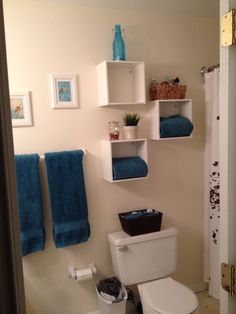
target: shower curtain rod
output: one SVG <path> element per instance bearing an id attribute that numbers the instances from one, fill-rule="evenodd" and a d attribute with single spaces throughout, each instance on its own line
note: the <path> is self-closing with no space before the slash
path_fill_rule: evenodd
<path id="1" fill-rule="evenodd" d="M 205 73 L 207 73 L 211 72 L 215 69 L 220 67 L 220 64 L 217 64 L 209 67 L 203 66 L 200 71 L 200 72 L 203 77 Z"/>

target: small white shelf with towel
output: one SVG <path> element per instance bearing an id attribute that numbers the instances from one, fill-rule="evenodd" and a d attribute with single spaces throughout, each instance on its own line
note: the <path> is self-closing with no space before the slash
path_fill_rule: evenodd
<path id="1" fill-rule="evenodd" d="M 175 115 L 180 115 L 187 118 L 192 122 L 192 99 L 165 99 L 163 100 L 155 100 L 150 102 L 147 107 L 148 129 L 148 138 L 154 140 L 171 140 L 191 138 L 192 134 L 190 136 L 168 137 L 161 137 L 160 132 L 160 117 L 167 117 Z"/>
<path id="2" fill-rule="evenodd" d="M 110 182 L 114 183 L 119 182 L 139 180 L 147 179 L 148 176 L 114 180 L 113 177 L 113 165 L 112 158 L 129 157 L 134 157 L 136 156 L 142 158 L 148 166 L 147 143 L 147 139 L 143 138 L 138 139 L 126 140 L 127 139 L 113 140 L 102 140 L 101 143 L 102 156 L 103 166 L 103 175 L 104 179 Z"/>

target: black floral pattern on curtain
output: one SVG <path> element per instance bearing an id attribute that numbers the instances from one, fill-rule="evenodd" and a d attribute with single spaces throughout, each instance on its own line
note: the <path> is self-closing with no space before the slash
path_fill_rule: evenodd
<path id="1" fill-rule="evenodd" d="M 212 218 L 219 219 L 220 217 L 220 179 L 219 166 L 219 162 L 215 160 L 212 164 L 212 170 L 210 174 L 210 208 L 211 210 L 210 215 L 210 219 L 214 219 Z M 214 244 L 218 244 L 218 235 L 219 231 L 218 228 L 214 228 L 216 229 L 211 230 L 211 239 Z"/>

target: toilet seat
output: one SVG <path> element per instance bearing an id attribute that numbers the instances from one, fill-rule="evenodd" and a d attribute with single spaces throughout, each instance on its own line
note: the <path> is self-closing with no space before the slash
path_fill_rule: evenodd
<path id="1" fill-rule="evenodd" d="M 165 278 L 141 284 L 138 285 L 139 290 L 143 307 L 150 309 L 149 313 L 172 314 L 189 314 L 194 313 L 198 307 L 198 301 L 196 296 L 192 290 L 182 284 L 177 282 L 171 278 Z"/>

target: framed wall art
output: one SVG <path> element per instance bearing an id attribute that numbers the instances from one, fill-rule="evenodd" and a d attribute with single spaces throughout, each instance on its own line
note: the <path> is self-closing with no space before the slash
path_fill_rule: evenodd
<path id="1" fill-rule="evenodd" d="M 63 109 L 78 108 L 79 106 L 78 99 L 78 95 L 77 76 L 75 75 L 60 75 L 50 74 L 51 91 L 52 97 L 52 105 L 53 109 Z"/>
<path id="2" fill-rule="evenodd" d="M 15 127 L 22 127 L 31 126 L 33 125 L 32 121 L 31 102 L 31 98 L 30 91 L 22 90 L 16 91 L 18 90 L 14 90 L 10 92 L 10 105 L 12 122 L 12 126 Z"/>

